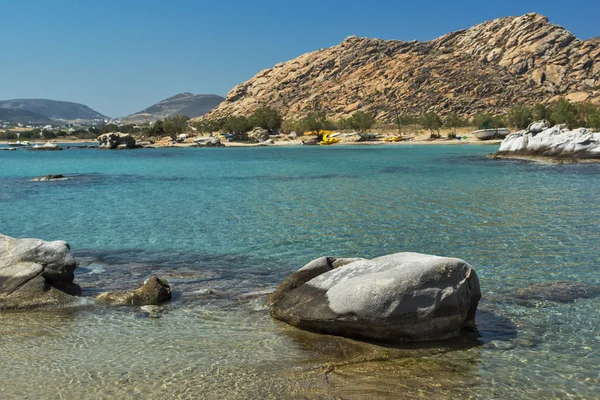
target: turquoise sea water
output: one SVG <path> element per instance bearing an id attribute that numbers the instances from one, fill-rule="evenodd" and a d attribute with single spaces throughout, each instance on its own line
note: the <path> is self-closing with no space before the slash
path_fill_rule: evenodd
<path id="1" fill-rule="evenodd" d="M 581 298 L 567 303 L 515 300 L 515 292 L 532 284 L 559 281 L 600 285 L 600 165 L 555 165 L 486 159 L 497 147 L 469 145 L 447 146 L 390 145 L 359 146 L 198 149 L 144 149 L 132 151 L 65 150 L 61 152 L 0 151 L 0 232 L 10 236 L 68 240 L 81 268 L 76 277 L 86 294 L 135 288 L 152 272 L 167 277 L 175 292 L 175 300 L 161 310 L 162 318 L 149 318 L 145 310 L 116 307 L 1 314 L 0 397 L 13 398 L 359 398 L 600 398 L 600 298 Z M 320 255 L 373 257 L 401 250 L 464 258 L 478 271 L 484 295 L 478 318 L 481 336 L 476 343 L 457 343 L 393 349 L 326 336 L 303 333 L 272 320 L 262 305 L 265 295 L 291 272 Z M 63 173 L 71 179 L 48 182 L 30 182 L 31 177 Z"/>

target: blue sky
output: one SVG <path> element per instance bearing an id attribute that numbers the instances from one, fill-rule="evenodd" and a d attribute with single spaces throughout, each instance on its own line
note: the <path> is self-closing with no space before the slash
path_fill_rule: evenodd
<path id="1" fill-rule="evenodd" d="M 535 11 L 549 17 L 551 22 L 565 27 L 582 39 L 600 36 L 600 1 L 474 1 L 364 1 L 345 0 L 264 1 L 104 0 L 0 0 L 0 99 L 25 98 L 44 98 L 81 102 L 106 115 L 117 117 L 138 111 L 160 100 L 181 92 L 226 94 L 233 86 L 250 78 L 259 71 L 307 52 L 337 44 L 349 35 L 405 40 L 429 40 L 451 31 L 466 28 L 489 19 Z"/>

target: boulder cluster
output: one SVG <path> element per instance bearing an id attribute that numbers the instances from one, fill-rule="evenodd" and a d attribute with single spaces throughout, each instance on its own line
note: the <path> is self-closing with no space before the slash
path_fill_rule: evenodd
<path id="1" fill-rule="evenodd" d="M 74 283 L 74 272 L 77 266 L 66 241 L 55 241 L 49 242 L 38 239 L 17 239 L 0 234 L 0 310 L 25 309 L 43 307 L 62 307 L 80 304 L 82 292 L 80 286 Z M 151 276 L 139 289 L 126 292 L 106 292 L 98 296 L 98 300 L 115 304 L 138 305 L 154 305 L 171 299 L 171 290 L 169 285 L 166 281 L 155 276 Z"/>
<path id="2" fill-rule="evenodd" d="M 496 156 L 503 157 L 536 157 L 560 160 L 595 160 L 600 161 L 600 133 L 590 131 L 584 128 L 571 130 L 565 125 L 560 124 L 551 127 L 547 121 L 540 121 L 530 124 L 527 129 L 514 133 L 506 137 L 502 142 Z"/>
<path id="3" fill-rule="evenodd" d="M 137 148 L 138 146 L 135 139 L 132 135 L 124 133 L 117 132 L 113 132 L 100 135 L 97 139 L 100 148 L 111 149 L 130 149 Z"/>

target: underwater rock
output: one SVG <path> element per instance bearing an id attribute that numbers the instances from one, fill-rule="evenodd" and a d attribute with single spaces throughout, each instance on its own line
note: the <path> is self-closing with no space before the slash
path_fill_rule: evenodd
<path id="1" fill-rule="evenodd" d="M 592 298 L 600 295 L 600 286 L 576 282 L 560 281 L 551 281 L 553 282 L 538 283 L 532 284 L 525 288 L 518 289 L 515 293 L 515 297 L 519 300 L 528 301 L 532 300 L 545 301 L 550 301 L 564 303 L 572 302 L 580 298 Z"/>
<path id="2" fill-rule="evenodd" d="M 77 302 L 76 296 L 81 294 L 81 288 L 73 282 L 76 263 L 71 253 L 68 243 L 64 241 L 55 241 L 49 242 L 38 239 L 16 239 L 0 234 L 0 309 L 21 309 L 52 305 L 57 306 L 69 305 Z"/>
<path id="3" fill-rule="evenodd" d="M 273 317 L 305 330 L 348 337 L 390 342 L 436 340 L 457 336 L 462 328 L 473 328 L 477 306 L 481 296 L 478 278 L 472 267 L 463 260 L 415 253 L 396 253 L 371 260 L 361 259 L 338 259 L 331 257 L 324 257 L 314 260 L 285 279 L 269 297 L 267 303 Z"/>
<path id="4" fill-rule="evenodd" d="M 171 300 L 171 288 L 167 281 L 156 276 L 152 275 L 149 279 L 147 279 L 141 287 L 133 291 L 121 292 L 104 292 L 95 297 L 100 300 L 114 304 L 123 305 L 135 305 L 139 306 L 148 305 L 157 305 L 165 302 Z"/>
<path id="5" fill-rule="evenodd" d="M 48 175 L 32 178 L 31 181 L 39 182 L 42 181 L 58 180 L 62 180 L 67 179 L 64 175 L 60 174 L 56 174 L 54 175 Z"/>

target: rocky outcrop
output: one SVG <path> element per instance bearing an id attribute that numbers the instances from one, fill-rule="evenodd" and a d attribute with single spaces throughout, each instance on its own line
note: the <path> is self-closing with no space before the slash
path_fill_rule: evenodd
<path id="1" fill-rule="evenodd" d="M 125 305 L 134 305 L 138 306 L 151 305 L 157 305 L 165 302 L 171 300 L 171 288 L 167 281 L 154 275 L 147 279 L 141 287 L 135 290 L 126 292 L 106 292 L 102 293 L 96 297 L 99 300 L 114 304 Z"/>
<path id="2" fill-rule="evenodd" d="M 53 175 L 48 175 L 36 177 L 31 179 L 31 181 L 40 182 L 44 181 L 59 180 L 63 180 L 67 179 L 64 175 L 60 174 L 57 174 Z"/>
<path id="3" fill-rule="evenodd" d="M 196 147 L 224 147 L 224 145 L 218 137 L 203 137 L 195 139 L 194 140 L 194 144 L 195 142 Z"/>
<path id="4" fill-rule="evenodd" d="M 365 339 L 394 342 L 444 339 L 458 335 L 462 328 L 474 326 L 475 314 L 481 294 L 477 274 L 464 260 L 413 253 L 396 253 L 371 260 L 359 259 L 336 259 L 332 257 L 322 257 L 311 262 L 287 278 L 267 300 L 272 316 L 299 328 L 317 332 Z"/>
<path id="5" fill-rule="evenodd" d="M 268 130 L 260 127 L 255 127 L 254 129 L 247 133 L 248 134 L 248 138 L 249 140 L 257 143 L 262 142 L 269 140 L 270 136 Z"/>
<path id="6" fill-rule="evenodd" d="M 16 239 L 0 234 L 0 309 L 20 309 L 44 306 L 62 306 L 71 304 L 77 300 L 76 296 L 82 294 L 79 286 L 73 283 L 76 264 L 71 254 L 68 243 L 64 241 L 47 242 L 39 239 Z"/>
<path id="7" fill-rule="evenodd" d="M 591 132 L 584 128 L 570 130 L 564 125 L 558 125 L 551 127 L 544 121 L 531 124 L 528 129 L 511 134 L 503 140 L 497 153 L 496 157 L 530 157 L 561 160 L 589 160 L 600 161 L 600 132 Z"/>
<path id="8" fill-rule="evenodd" d="M 111 132 L 113 133 L 108 133 L 98 136 L 97 140 L 100 144 L 99 148 L 112 149 L 124 149 L 122 148 L 132 149 L 137 147 L 135 138 L 132 135 L 123 133 L 115 132 Z"/>
<path id="9" fill-rule="evenodd" d="M 260 72 L 251 79 L 233 88 L 222 103 L 206 117 L 213 118 L 241 115 L 248 116 L 258 107 L 268 105 L 279 110 L 285 118 L 299 118 L 315 109 L 325 109 L 331 118 L 347 117 L 357 110 L 372 111 L 378 120 L 391 121 L 397 112 L 417 114 L 426 111 L 435 111 L 444 115 L 453 112 L 465 117 L 481 112 L 502 113 L 516 104 L 531 104 L 548 101 L 561 96 L 573 101 L 589 101 L 600 103 L 600 43 L 596 40 L 581 41 L 562 27 L 549 23 L 546 17 L 533 13 L 517 17 L 502 18 L 480 24 L 469 29 L 454 32 L 428 42 L 409 42 L 350 37 L 337 46 L 312 52 Z"/>

